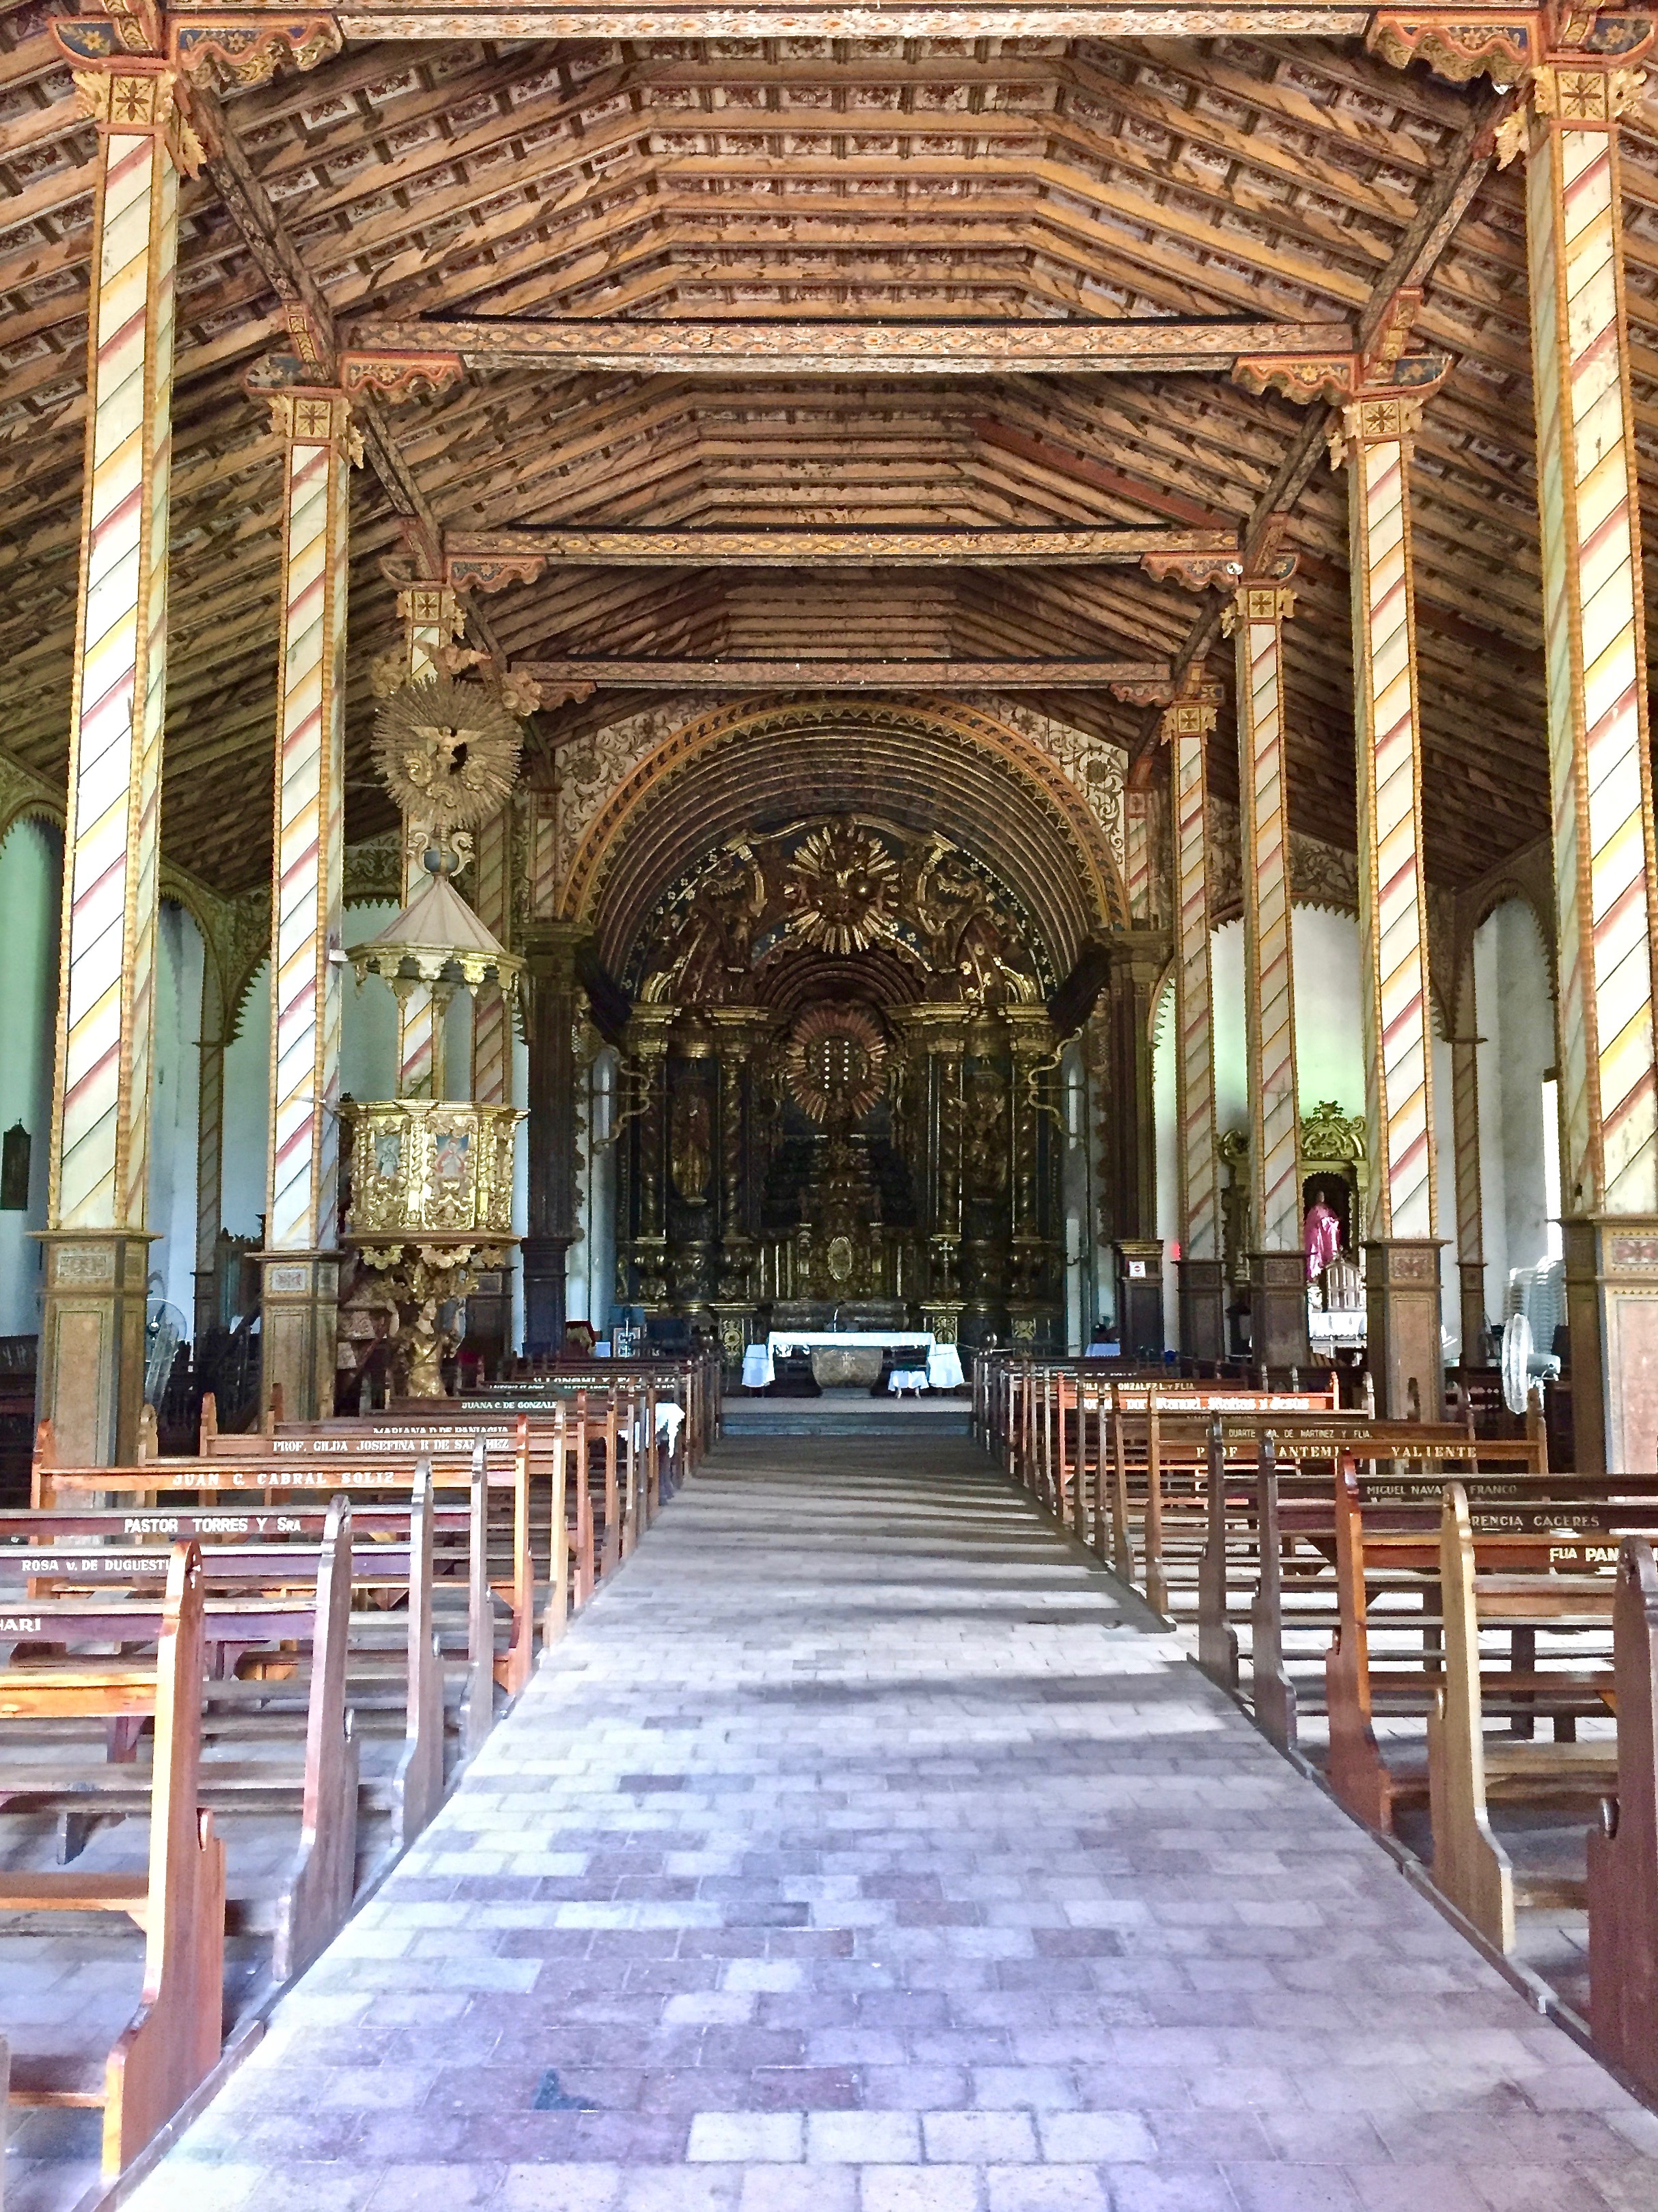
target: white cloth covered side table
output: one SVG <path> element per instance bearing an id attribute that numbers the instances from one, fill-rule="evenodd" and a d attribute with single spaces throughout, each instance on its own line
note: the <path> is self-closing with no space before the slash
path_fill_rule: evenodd
<path id="1" fill-rule="evenodd" d="M 901 1346 L 926 1350 L 926 1370 L 902 1370 L 922 1375 L 921 1382 L 903 1383 L 902 1388 L 948 1389 L 965 1388 L 965 1377 L 957 1346 L 938 1342 L 931 1333 L 914 1330 L 819 1332 L 784 1329 L 772 1331 L 764 1344 L 751 1344 L 744 1351 L 742 1375 L 743 1388 L 755 1389 L 768 1388 L 774 1378 L 775 1355 L 823 1347 Z"/>

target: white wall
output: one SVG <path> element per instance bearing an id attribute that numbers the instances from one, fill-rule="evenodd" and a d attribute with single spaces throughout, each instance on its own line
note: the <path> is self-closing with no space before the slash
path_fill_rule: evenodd
<path id="1" fill-rule="evenodd" d="M 1332 1098 L 1349 1115 L 1363 1110 L 1363 1071 L 1358 934 L 1353 917 L 1315 908 L 1297 908 L 1292 913 L 1298 1090 L 1302 1114 Z M 1248 1127 L 1248 1104 L 1243 931 L 1242 919 L 1227 923 L 1213 933 L 1212 966 L 1215 1014 L 1217 1116 L 1219 1132 Z"/>
<path id="2" fill-rule="evenodd" d="M 1439 1237 L 1443 1240 L 1440 1258 L 1442 1323 L 1448 1359 L 1461 1358 L 1461 1285 L 1456 1206 L 1455 1123 L 1451 1046 L 1435 1031 L 1431 1038 Z M 1472 1345 L 1467 1351 L 1471 1361 L 1479 1358 L 1479 1347 Z"/>
<path id="3" fill-rule="evenodd" d="M 55 825 L 30 818 L 15 823 L 0 846 L 0 1132 L 21 1122 L 32 1139 L 27 1211 L 0 1212 L 0 1334 L 33 1334 L 39 1331 L 42 1283 L 41 1247 L 30 1233 L 46 1227 L 58 976 L 62 837 Z"/>
<path id="4" fill-rule="evenodd" d="M 398 1010 L 392 988 L 377 977 L 359 985 L 349 969 L 343 971 L 341 1049 L 341 1091 L 357 1102 L 396 1097 Z M 355 945 L 375 935 L 394 918 L 399 908 L 386 901 L 352 906 L 346 915 L 344 935 L 347 945 Z"/>
<path id="5" fill-rule="evenodd" d="M 270 982 L 268 960 L 258 970 L 241 1011 L 239 1030 L 225 1053 L 221 1224 L 225 1231 L 240 1237 L 258 1237 L 267 1202 L 267 1170 L 269 1137 L 269 1079 L 270 1048 Z"/>
<path id="6" fill-rule="evenodd" d="M 1508 901 L 1495 909 L 1474 935 L 1474 953 L 1486 1313 L 1494 1321 L 1501 1316 L 1509 1269 L 1534 1265 L 1546 1255 L 1547 1236 L 1544 1156 L 1542 1083 L 1555 1058 L 1555 1030 L 1546 957 L 1532 910 L 1521 901 Z"/>
<path id="7" fill-rule="evenodd" d="M 168 1300 L 181 1316 L 186 1339 L 193 1329 L 197 1217 L 197 1145 L 199 1114 L 200 1041 L 203 947 L 199 928 L 191 915 L 173 901 L 161 902 L 157 927 L 147 1224 L 157 1239 L 150 1246 L 149 1269 L 152 1294 Z"/>
<path id="8" fill-rule="evenodd" d="M 1349 1115 L 1363 1110 L 1363 1072 L 1360 955 L 1357 922 L 1351 916 L 1298 907 L 1292 913 L 1298 1088 L 1303 1115 L 1333 1099 Z M 1241 918 L 1216 930 L 1211 944 L 1215 1031 L 1217 1132 L 1248 1128 L 1248 1097 L 1243 930 Z M 1157 1188 L 1157 1232 L 1167 1246 L 1179 1240 L 1175 1020 L 1172 980 L 1164 994 L 1154 1054 Z M 1178 1326 L 1175 1269 L 1165 1262 L 1165 1313 L 1169 1342 L 1177 1344 Z"/>

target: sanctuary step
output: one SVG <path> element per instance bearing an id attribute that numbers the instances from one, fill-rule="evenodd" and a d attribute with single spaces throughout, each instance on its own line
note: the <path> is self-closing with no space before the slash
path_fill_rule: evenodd
<path id="1" fill-rule="evenodd" d="M 735 1437 L 872 1437 L 899 1435 L 912 1439 L 966 1437 L 971 1432 L 971 1403 L 965 1395 L 871 1397 L 867 1390 L 826 1389 L 815 1400 L 729 1395 L 723 1401 L 722 1420 L 726 1432 Z"/>

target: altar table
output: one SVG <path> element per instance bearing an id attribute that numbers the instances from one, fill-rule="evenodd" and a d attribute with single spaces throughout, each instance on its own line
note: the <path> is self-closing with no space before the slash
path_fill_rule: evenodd
<path id="1" fill-rule="evenodd" d="M 744 1352 L 743 1385 L 750 1389 L 766 1388 L 774 1381 L 775 1355 L 823 1347 L 837 1348 L 914 1346 L 926 1349 L 926 1387 L 941 1389 L 963 1389 L 965 1380 L 957 1346 L 938 1342 L 931 1333 L 912 1329 L 872 1331 L 810 1331 L 785 1329 L 771 1331 L 764 1344 L 751 1344 Z M 901 1388 L 914 1388 L 916 1384 L 907 1379 Z"/>

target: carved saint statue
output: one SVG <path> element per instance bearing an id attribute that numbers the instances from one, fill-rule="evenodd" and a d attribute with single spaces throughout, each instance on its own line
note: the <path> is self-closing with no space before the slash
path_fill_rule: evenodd
<path id="1" fill-rule="evenodd" d="M 671 1127 L 671 1171 L 675 1188 L 686 1205 L 700 1205 L 707 1200 L 713 1166 L 713 1134 L 710 1102 L 705 1091 L 699 1088 L 683 1091 L 675 1101 Z"/>

